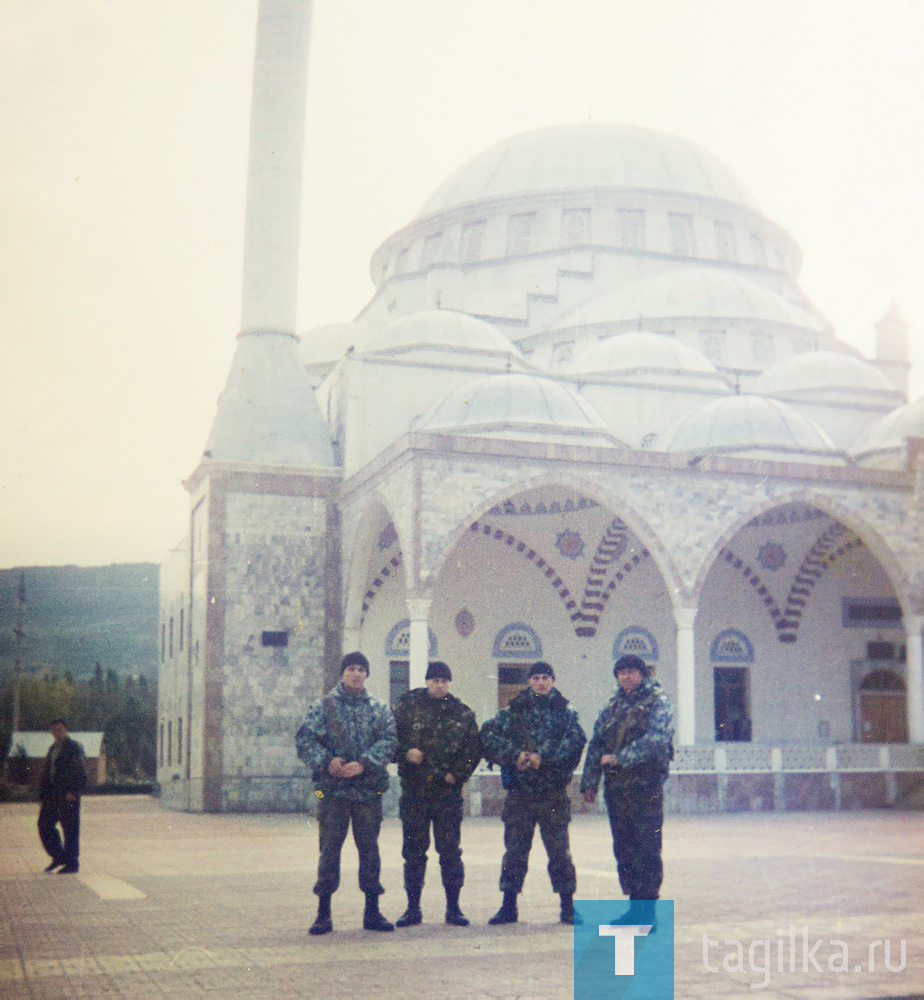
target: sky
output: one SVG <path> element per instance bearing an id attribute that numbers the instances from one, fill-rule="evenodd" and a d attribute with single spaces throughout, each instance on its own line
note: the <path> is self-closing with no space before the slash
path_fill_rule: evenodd
<path id="1" fill-rule="evenodd" d="M 377 244 L 408 222 L 442 180 L 489 145 L 517 132 L 566 122 L 605 121 L 642 125 L 677 134 L 714 152 L 741 179 L 768 216 L 788 230 L 803 250 L 802 287 L 844 340 L 868 356 L 874 352 L 874 325 L 894 299 L 912 327 L 912 399 L 924 392 L 924 5 L 912 0 L 316 0 L 311 41 L 298 331 L 354 318 L 371 296 L 368 261 Z M 0 308 L 0 567 L 158 561 L 184 536 L 189 502 L 181 483 L 197 465 L 230 364 L 239 323 L 249 105 L 257 1 L 239 0 L 4 0 L 0 7 Z"/>

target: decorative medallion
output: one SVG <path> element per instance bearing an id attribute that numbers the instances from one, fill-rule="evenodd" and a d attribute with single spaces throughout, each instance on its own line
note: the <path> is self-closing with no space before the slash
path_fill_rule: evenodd
<path id="1" fill-rule="evenodd" d="M 468 638 L 473 632 L 475 628 L 475 620 L 473 614 L 466 608 L 464 608 L 457 613 L 455 620 L 455 627 L 459 635 L 463 638 Z"/>
<path id="2" fill-rule="evenodd" d="M 774 542 L 767 542 L 758 550 L 757 560 L 763 568 L 769 571 L 776 571 L 782 568 L 786 562 L 787 554 L 785 550 L 781 544 Z"/>
<path id="3" fill-rule="evenodd" d="M 557 535 L 555 544 L 561 554 L 573 560 L 575 560 L 583 555 L 585 544 L 579 533 L 570 529 L 567 529 Z"/>

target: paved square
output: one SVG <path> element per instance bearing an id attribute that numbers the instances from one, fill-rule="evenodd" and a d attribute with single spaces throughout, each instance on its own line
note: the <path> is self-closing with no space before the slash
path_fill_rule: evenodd
<path id="1" fill-rule="evenodd" d="M 316 901 L 310 890 L 318 852 L 314 820 L 298 815 L 192 815 L 169 812 L 152 799 L 87 797 L 83 807 L 81 874 L 74 876 L 48 875 L 36 831 L 37 805 L 0 804 L 0 897 L 4 911 L 0 942 L 0 996 L 11 998 L 128 997 L 313 997 L 346 1000 L 362 997 L 407 1000 L 570 1000 L 572 993 L 572 930 L 557 923 L 557 900 L 549 887 L 542 844 L 536 837 L 518 924 L 489 929 L 485 921 L 497 909 L 502 830 L 499 818 L 468 819 L 462 828 L 467 877 L 461 903 L 473 925 L 463 929 L 445 926 L 438 865 L 432 860 L 423 900 L 425 924 L 388 935 L 361 931 L 362 898 L 356 886 L 356 857 L 350 838 L 344 849 L 344 881 L 334 900 L 335 933 L 318 939 L 307 936 Z M 804 998 L 815 1000 L 924 997 L 924 814 L 865 812 L 666 817 L 664 897 L 676 900 L 676 997 L 692 1000 L 743 997 Z M 580 815 L 572 823 L 572 846 L 579 874 L 579 898 L 620 898 L 604 815 Z M 389 818 L 383 827 L 383 913 L 392 920 L 403 911 L 399 822 Z"/>

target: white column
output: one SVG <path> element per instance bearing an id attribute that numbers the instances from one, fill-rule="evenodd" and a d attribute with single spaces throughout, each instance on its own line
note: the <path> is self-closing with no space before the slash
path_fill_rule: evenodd
<path id="1" fill-rule="evenodd" d="M 907 697 L 906 704 L 909 740 L 913 743 L 924 743 L 924 666 L 922 666 L 922 642 L 924 642 L 924 616 L 915 615 L 909 618 L 907 626 L 906 651 L 907 663 Z"/>
<path id="2" fill-rule="evenodd" d="M 410 623 L 409 688 L 423 687 L 428 664 L 429 642 L 429 612 L 432 602 L 431 598 L 408 598 L 406 601 Z"/>
<path id="3" fill-rule="evenodd" d="M 697 612 L 697 608 L 681 608 L 676 610 L 677 645 L 677 687 L 676 732 L 679 745 L 693 745 L 696 741 L 695 708 L 695 658 L 694 625 Z"/>
<path id="4" fill-rule="evenodd" d="M 312 0 L 260 0 L 257 30 L 252 97 L 244 255 L 241 332 L 296 332 L 296 319 L 301 193 L 305 122 L 308 49 Z"/>

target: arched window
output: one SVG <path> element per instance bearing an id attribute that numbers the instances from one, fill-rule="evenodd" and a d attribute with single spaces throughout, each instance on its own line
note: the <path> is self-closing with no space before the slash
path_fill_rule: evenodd
<path id="1" fill-rule="evenodd" d="M 410 619 L 403 619 L 394 625 L 388 634 L 385 644 L 385 657 L 405 659 L 409 657 L 410 645 Z M 428 627 L 428 658 L 435 658 L 438 654 L 438 646 L 436 636 L 432 629 Z"/>
<path id="2" fill-rule="evenodd" d="M 754 662 L 754 653 L 753 646 L 749 638 L 743 633 L 734 629 L 729 629 L 721 632 L 714 638 L 710 648 L 710 658 L 712 663 L 724 663 L 749 664 Z"/>
<path id="3" fill-rule="evenodd" d="M 656 663 L 659 659 L 659 651 L 657 642 L 651 632 L 644 628 L 632 625 L 624 629 L 617 635 L 612 648 L 613 661 L 624 655 L 629 654 L 637 655 L 647 663 Z"/>
<path id="4" fill-rule="evenodd" d="M 506 660 L 539 659 L 542 655 L 542 645 L 538 634 L 528 625 L 521 623 L 513 623 L 507 625 L 498 632 L 494 642 L 493 655 L 495 659 Z"/>

